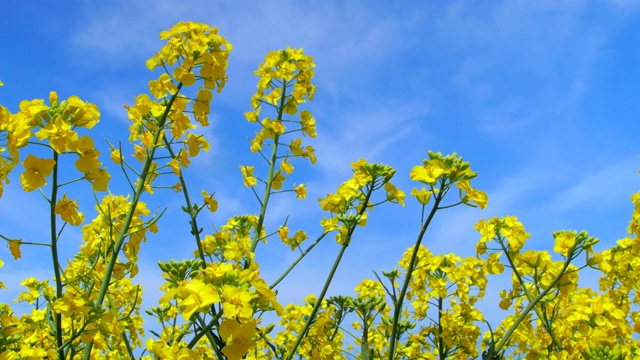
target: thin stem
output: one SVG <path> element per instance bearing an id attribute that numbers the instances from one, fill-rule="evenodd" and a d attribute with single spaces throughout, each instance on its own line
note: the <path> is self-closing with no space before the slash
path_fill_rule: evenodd
<path id="1" fill-rule="evenodd" d="M 306 323 L 303 329 L 298 336 L 295 343 L 286 359 L 289 360 L 293 359 L 296 351 L 306 334 L 315 318 L 334 276 L 342 257 L 350 243 L 353 234 L 357 225 L 358 224 L 353 224 L 349 229 L 346 238 L 327 278 L 322 290 Z M 370 187 L 368 187 L 366 196 L 358 215 L 361 216 L 366 211 L 371 196 L 374 190 L 374 184 L 376 179 L 372 179 Z"/>
<path id="2" fill-rule="evenodd" d="M 146 185 L 147 179 L 150 175 L 150 171 L 159 138 L 162 133 L 173 103 L 179 94 L 183 84 L 179 83 L 176 91 L 167 104 L 164 112 L 156 127 L 151 148 L 148 152 L 136 190 L 134 191 L 132 200 L 124 222 L 120 231 L 106 268 L 104 276 L 101 283 L 101 288 L 95 303 L 96 308 L 101 307 L 108 290 L 110 284 L 113 271 L 118 255 L 123 245 L 132 222 L 137 205 Z M 92 341 L 85 347 L 84 360 L 89 360 L 93 343 Z"/>
<path id="3" fill-rule="evenodd" d="M 57 241 L 58 239 L 55 208 L 57 200 L 58 182 L 58 155 L 54 149 L 53 154 L 53 159 L 55 163 L 53 168 L 51 190 L 51 195 L 49 199 L 50 211 L 50 224 L 51 246 L 51 253 L 55 277 L 56 287 L 56 298 L 60 300 L 63 296 L 63 287 L 58 256 L 58 252 Z M 56 312 L 54 316 L 56 329 L 56 340 L 58 352 L 58 356 L 60 360 L 65 359 L 62 334 L 62 315 Z"/>
<path id="4" fill-rule="evenodd" d="M 399 330 L 399 321 L 402 310 L 404 298 L 406 295 L 411 278 L 416 264 L 418 251 L 425 233 L 437 211 L 440 203 L 446 193 L 444 189 L 437 193 L 434 200 L 434 204 L 426 220 L 423 225 L 416 241 L 410 261 L 406 271 L 405 279 L 401 290 L 394 305 L 394 311 L 391 336 L 390 341 L 388 360 L 394 360 L 397 343 L 396 337 Z"/>
<path id="5" fill-rule="evenodd" d="M 180 171 L 179 179 L 182 187 L 184 198 L 186 203 L 186 207 L 189 211 L 191 231 L 195 238 L 198 249 L 199 257 L 203 262 L 202 264 L 203 268 L 206 268 L 206 260 L 203 249 L 200 237 L 200 232 L 198 228 L 197 221 L 197 211 L 193 210 L 186 182 L 181 172 Z M 163 139 L 165 146 L 173 160 L 176 156 L 172 148 L 170 143 L 165 136 Z"/>
<path id="6" fill-rule="evenodd" d="M 294 345 L 286 359 L 291 360 L 295 355 L 295 353 L 306 333 L 310 327 L 312 322 L 316 316 L 319 309 L 325 296 L 333 277 L 342 258 L 348 246 L 346 242 L 342 246 L 339 253 L 336 258 L 329 274 L 321 292 L 319 296 L 316 300 L 314 307 L 303 329 L 298 336 Z"/>
<path id="7" fill-rule="evenodd" d="M 570 264 L 571 259 L 569 256 L 565 261 L 565 262 L 561 270 L 548 287 L 533 300 L 529 304 L 522 313 L 516 320 L 508 331 L 495 348 L 494 352 L 495 354 L 499 353 L 501 348 L 505 345 L 513 333 L 528 314 L 536 305 L 557 283 L 562 277 Z"/>
<path id="8" fill-rule="evenodd" d="M 443 300 L 443 299 L 440 295 L 438 298 L 438 330 L 439 328 L 437 344 L 438 343 L 439 358 L 442 360 L 446 359 L 445 345 L 444 340 L 442 337 L 443 328 L 442 323 Z"/>
<path id="9" fill-rule="evenodd" d="M 500 236 L 498 242 L 502 248 L 503 252 L 504 252 L 511 267 L 527 297 L 528 301 L 532 302 L 534 298 L 533 296 L 525 284 L 524 280 L 508 252 L 501 237 Z M 535 307 L 534 310 L 541 321 L 547 332 L 550 336 L 553 342 L 557 349 L 560 349 L 560 345 L 553 332 L 547 319 L 538 307 Z"/>
<path id="10" fill-rule="evenodd" d="M 328 233 L 324 233 L 307 248 L 285 271 L 283 274 L 270 285 L 270 289 L 272 289 L 278 285 L 293 269 L 319 242 L 329 233 L 327 232 Z"/>
<path id="11" fill-rule="evenodd" d="M 271 157 L 269 164 L 269 168 L 266 185 L 259 216 L 251 246 L 249 251 L 254 253 L 261 234 L 269 199 L 271 194 L 272 183 L 275 175 L 275 169 L 277 157 L 279 134 L 275 133 L 273 140 L 273 145 Z M 284 81 L 282 88 L 282 92 L 279 105 L 277 108 L 277 121 L 282 121 L 283 111 L 285 104 L 287 85 Z"/>

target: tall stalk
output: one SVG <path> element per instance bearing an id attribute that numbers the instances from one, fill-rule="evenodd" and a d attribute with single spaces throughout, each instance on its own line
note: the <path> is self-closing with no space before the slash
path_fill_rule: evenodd
<path id="1" fill-rule="evenodd" d="M 99 294 L 95 302 L 96 309 L 101 307 L 108 290 L 110 284 L 114 266 L 130 227 L 138 203 L 141 196 L 144 191 L 147 180 L 153 162 L 157 144 L 164 129 L 171 108 L 181 89 L 183 84 L 179 83 L 175 92 L 167 104 L 165 110 L 156 127 L 151 148 L 148 152 L 142 171 L 140 175 L 138 184 L 133 194 L 132 200 L 124 222 L 122 228 L 119 232 L 116 242 L 105 270 L 105 275 L 102 280 Z M 84 360 L 89 360 L 92 348 L 93 342 L 91 342 L 85 347 Z"/>
<path id="2" fill-rule="evenodd" d="M 58 183 L 58 153 L 53 149 L 53 159 L 55 163 L 53 168 L 52 177 L 51 194 L 49 199 L 50 207 L 50 225 L 51 247 L 51 253 L 55 277 L 56 287 L 56 299 L 61 299 L 63 296 L 63 286 L 61 276 L 58 249 L 57 244 L 58 238 L 56 218 L 55 209 L 57 201 Z M 60 313 L 53 311 L 54 315 L 54 321 L 56 328 L 55 332 L 58 357 L 61 360 L 65 358 L 62 334 L 62 316 Z"/>
<path id="3" fill-rule="evenodd" d="M 306 334 L 315 318 L 334 276 L 340 262 L 350 242 L 357 223 L 354 223 L 349 229 L 347 236 L 338 254 L 321 292 L 317 299 L 312 311 L 307 320 L 303 329 L 298 336 L 290 352 L 286 358 L 288 360 L 293 359 L 296 351 Z M 371 196 L 375 188 L 374 185 L 375 179 L 373 179 L 367 190 L 364 202 L 359 212 L 358 216 L 362 216 L 366 210 Z"/>
<path id="4" fill-rule="evenodd" d="M 275 169 L 278 152 L 278 146 L 279 134 L 275 133 L 274 135 L 272 152 L 269 161 L 269 168 L 263 197 L 261 203 L 261 207 L 251 246 L 249 252 L 255 252 L 261 233 L 272 188 L 272 183 L 275 173 Z M 277 108 L 277 122 L 281 122 L 283 118 L 283 111 L 285 104 L 286 98 L 287 82 L 285 81 L 282 86 L 282 92 L 279 105 Z"/>
<path id="5" fill-rule="evenodd" d="M 393 360 L 395 355 L 399 326 L 400 315 L 402 312 L 403 304 L 416 263 L 418 251 L 427 229 L 435 215 L 443 198 L 446 193 L 446 190 L 441 190 L 435 197 L 433 206 L 426 220 L 423 224 L 415 244 L 414 245 L 412 255 L 406 271 L 405 279 L 399 294 L 394 305 L 394 312 L 392 322 L 392 329 L 389 349 L 388 360 Z"/>

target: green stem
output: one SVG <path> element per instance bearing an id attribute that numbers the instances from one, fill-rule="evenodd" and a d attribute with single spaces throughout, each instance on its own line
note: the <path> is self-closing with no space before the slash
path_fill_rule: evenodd
<path id="1" fill-rule="evenodd" d="M 570 264 L 571 259 L 569 256 L 565 261 L 565 262 L 561 270 L 549 286 L 532 301 L 529 304 L 522 313 L 516 320 L 508 331 L 495 348 L 494 354 L 498 354 L 503 346 L 505 345 L 513 333 L 528 314 L 536 305 L 557 283 L 562 277 Z"/>
<path id="2" fill-rule="evenodd" d="M 293 269 L 319 242 L 329 233 L 324 233 L 316 240 L 289 266 L 281 276 L 270 285 L 270 289 L 272 289 L 278 285 Z"/>
<path id="3" fill-rule="evenodd" d="M 219 312 L 221 313 L 216 314 L 209 323 L 201 329 L 201 332 L 197 333 L 191 340 L 188 344 L 187 347 L 191 349 L 192 348 L 193 348 L 202 337 L 203 336 L 217 325 L 220 318 L 223 312 Z M 180 335 L 176 341 L 178 342 L 182 339 L 184 335 Z"/>
<path id="4" fill-rule="evenodd" d="M 406 295 L 411 278 L 416 264 L 418 251 L 426 231 L 434 217 L 440 203 L 447 191 L 443 189 L 435 195 L 434 204 L 427 218 L 422 227 L 414 246 L 413 251 L 408 267 L 407 267 L 405 279 L 401 290 L 394 305 L 394 311 L 391 336 L 390 341 L 388 360 L 393 360 L 395 356 L 397 338 L 397 334 L 399 330 L 399 321 L 403 306 L 403 302 Z"/>
<path id="5" fill-rule="evenodd" d="M 204 254 L 199 231 L 197 223 L 197 212 L 192 207 L 188 190 L 186 183 L 182 174 L 180 171 L 179 179 L 182 187 L 184 198 L 186 203 L 186 207 L 189 211 L 191 231 L 195 238 L 197 246 L 200 259 L 203 261 L 203 268 L 206 268 L 206 259 Z M 176 156 L 171 146 L 165 135 L 163 141 L 172 159 L 175 159 Z"/>
<path id="6" fill-rule="evenodd" d="M 154 157 L 158 140 L 163 132 L 165 124 L 173 103 L 179 94 L 183 84 L 179 83 L 177 87 L 177 91 L 172 96 L 166 106 L 163 114 L 156 127 L 151 148 L 149 151 L 139 178 L 139 182 L 133 196 L 131 203 L 121 230 L 120 230 L 108 263 L 105 272 L 105 274 L 101 282 L 101 288 L 95 303 L 96 309 L 101 307 L 108 290 L 111 280 L 114 265 L 130 228 L 138 202 L 144 191 Z M 84 360 L 89 360 L 93 343 L 91 342 L 85 347 Z"/>
<path id="7" fill-rule="evenodd" d="M 509 254 L 501 237 L 498 242 L 501 246 L 513 271 L 516 276 L 530 303 L 533 301 L 534 297 L 526 286 L 523 278 L 517 268 L 515 264 Z M 557 349 L 560 349 L 560 345 L 544 315 L 538 307 L 533 308 L 539 319 L 541 319 L 542 323 Z"/>
<path id="8" fill-rule="evenodd" d="M 291 350 L 286 359 L 289 360 L 293 359 L 296 351 L 310 327 L 321 306 L 322 302 L 331 283 L 342 257 L 350 243 L 353 234 L 357 225 L 358 224 L 353 224 L 349 229 L 346 238 L 327 278 L 321 292 L 303 329 L 298 336 Z M 361 216 L 366 210 L 371 196 L 374 190 L 375 179 L 373 179 L 370 186 L 367 190 L 366 196 L 360 211 L 358 215 Z"/>
<path id="9" fill-rule="evenodd" d="M 272 153 L 270 157 L 268 175 L 259 216 L 251 246 L 249 252 L 254 253 L 261 234 L 269 199 L 271 194 L 272 187 L 272 183 L 274 176 L 277 157 L 279 134 L 274 134 Z M 277 121 L 282 121 L 283 113 L 286 97 L 287 83 L 283 81 L 280 103 L 277 109 Z"/>
<path id="10" fill-rule="evenodd" d="M 438 327 L 439 331 L 438 336 L 438 345 L 439 357 L 441 360 L 445 360 L 446 358 L 445 345 L 444 340 L 442 337 L 443 328 L 442 323 L 443 300 L 443 299 L 440 295 L 438 298 Z"/>
<path id="11" fill-rule="evenodd" d="M 51 252 L 55 277 L 56 287 L 56 299 L 61 299 L 63 296 L 63 286 L 61 277 L 60 266 L 58 255 L 57 241 L 58 239 L 56 219 L 55 208 L 57 200 L 58 182 L 58 155 L 54 149 L 53 154 L 53 159 L 55 163 L 52 174 L 51 195 L 49 200 L 50 210 L 50 225 L 51 247 Z M 62 316 L 60 313 L 54 312 L 56 331 L 56 341 L 58 352 L 58 358 L 61 360 L 65 358 L 62 334 Z"/>
<path id="12" fill-rule="evenodd" d="M 312 322 L 317 314 L 331 282 L 343 255 L 348 247 L 347 243 L 342 245 L 341 249 L 334 262 L 334 263 L 321 292 L 307 321 L 303 329 L 298 336 L 294 345 L 286 359 L 291 360 L 295 355 L 295 353 L 306 333 L 310 327 Z"/>

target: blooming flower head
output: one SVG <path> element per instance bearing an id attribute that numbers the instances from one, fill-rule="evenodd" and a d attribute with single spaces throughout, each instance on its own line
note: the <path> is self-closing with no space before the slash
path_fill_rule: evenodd
<path id="1" fill-rule="evenodd" d="M 29 154 L 22 164 L 26 170 L 21 175 L 21 181 L 24 191 L 30 192 L 47 184 L 46 178 L 50 175 L 55 165 L 55 161 L 51 159 L 41 159 Z"/>

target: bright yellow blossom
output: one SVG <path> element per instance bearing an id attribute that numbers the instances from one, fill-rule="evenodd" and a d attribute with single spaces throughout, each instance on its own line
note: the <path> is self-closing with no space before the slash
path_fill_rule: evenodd
<path id="1" fill-rule="evenodd" d="M 294 190 L 296 194 L 296 197 L 300 199 L 305 199 L 307 194 L 306 187 L 306 185 L 305 184 L 301 184 L 297 186 L 295 186 Z"/>
<path id="2" fill-rule="evenodd" d="M 384 189 L 386 193 L 387 200 L 396 203 L 401 204 L 399 205 L 404 206 L 404 200 L 406 196 L 404 192 L 396 188 L 391 182 L 387 182 L 384 187 Z"/>
<path id="3" fill-rule="evenodd" d="M 50 123 L 36 133 L 36 135 L 39 140 L 48 139 L 51 147 L 60 155 L 66 151 L 71 151 L 76 150 L 78 143 L 78 135 L 75 131 L 71 129 L 71 125 L 65 122 L 61 117 L 57 117 L 54 123 Z"/>
<path id="4" fill-rule="evenodd" d="M 25 169 L 25 170 L 21 175 L 21 181 L 24 191 L 29 192 L 47 184 L 46 178 L 50 175 L 55 165 L 55 161 L 51 159 L 41 159 L 29 154 L 27 158 L 22 163 Z"/>
<path id="5" fill-rule="evenodd" d="M 569 251 L 573 248 L 576 242 L 576 234 L 569 231 L 559 232 L 554 235 L 555 244 L 553 250 L 558 253 L 564 256 L 567 256 Z"/>
<path id="6" fill-rule="evenodd" d="M 254 166 L 240 166 L 240 169 L 242 173 L 244 180 L 244 185 L 247 187 L 251 187 L 257 184 L 257 180 L 254 175 L 253 177 L 253 172 L 255 168 Z"/>
<path id="7" fill-rule="evenodd" d="M 240 360 L 246 355 L 248 351 L 256 345 L 256 343 L 253 339 L 256 333 L 256 322 L 254 318 L 242 323 L 238 323 L 236 320 L 230 319 L 225 319 L 220 326 L 219 331 L 221 338 L 227 345 L 221 350 L 228 360 Z"/>
<path id="8" fill-rule="evenodd" d="M 253 309 L 251 305 L 251 296 L 249 292 L 238 287 L 230 285 L 224 285 L 222 289 L 221 300 L 223 304 L 223 309 L 225 317 L 232 319 L 238 318 L 243 321 L 252 317 L 253 313 Z"/>
<path id="9" fill-rule="evenodd" d="M 418 181 L 428 185 L 434 186 L 440 176 L 447 173 L 447 171 L 439 160 L 435 159 L 428 161 L 426 165 L 416 166 L 411 170 L 410 175 L 411 180 Z"/>
<path id="10" fill-rule="evenodd" d="M 72 225 L 76 226 L 81 224 L 84 220 L 84 215 L 80 212 L 78 212 L 78 203 L 66 197 L 66 194 L 64 194 L 62 199 L 59 200 L 55 207 L 54 213 L 60 215 L 63 221 L 65 221 Z"/>
<path id="11" fill-rule="evenodd" d="M 21 258 L 21 251 L 20 247 L 22 243 L 22 240 L 9 240 L 8 245 L 11 253 L 14 258 L 14 260 Z"/>
<path id="12" fill-rule="evenodd" d="M 461 201 L 466 204 L 470 202 L 474 203 L 481 209 L 486 208 L 488 200 L 488 196 L 484 192 L 471 187 L 469 180 L 463 179 L 456 182 L 456 186 L 460 189 L 460 193 Z"/>
<path id="13" fill-rule="evenodd" d="M 419 191 L 417 188 L 413 188 L 411 194 L 413 196 L 423 205 L 424 205 L 428 204 L 430 200 L 433 193 L 431 190 L 427 191 L 426 188 L 422 187 Z"/>
<path id="14" fill-rule="evenodd" d="M 214 193 L 210 195 L 204 190 L 202 192 L 204 199 L 205 206 L 212 212 L 215 212 L 218 208 L 218 203 L 216 199 L 214 197 L 215 193 Z"/>
<path id="15" fill-rule="evenodd" d="M 282 186 L 283 182 L 287 179 L 282 175 L 282 172 L 278 171 L 272 180 L 271 187 L 276 190 L 278 190 L 282 188 Z"/>

